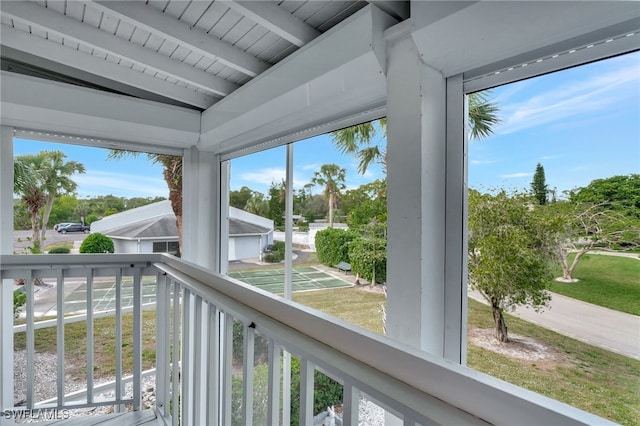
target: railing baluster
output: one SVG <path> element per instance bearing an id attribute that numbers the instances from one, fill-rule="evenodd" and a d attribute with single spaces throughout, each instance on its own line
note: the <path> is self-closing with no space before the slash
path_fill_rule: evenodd
<path id="1" fill-rule="evenodd" d="M 133 314 L 134 318 L 133 323 L 133 374 L 134 378 L 133 385 L 133 410 L 138 412 L 141 408 L 141 382 L 142 360 L 142 307 L 141 309 L 142 299 L 141 272 L 141 268 L 136 268 L 133 273 L 133 294 L 134 310 Z"/>
<path id="2" fill-rule="evenodd" d="M 172 369 L 172 422 L 173 426 L 179 426 L 181 414 L 180 403 L 180 336 L 181 332 L 180 321 L 180 300 L 182 289 L 177 281 L 172 280 L 173 284 L 173 326 Z"/>
<path id="3" fill-rule="evenodd" d="M 202 376 L 202 347 L 201 343 L 202 337 L 202 307 L 203 303 L 201 295 L 195 295 L 195 302 L 194 323 L 193 362 L 193 372 L 192 387 L 194 412 L 193 415 L 193 424 L 202 424 L 201 406 L 203 408 L 202 399 L 202 393 L 201 391 L 202 383 L 200 379 Z"/>
<path id="4" fill-rule="evenodd" d="M 221 350 L 222 364 L 221 372 L 222 378 L 222 392 L 221 411 L 222 425 L 230 425 L 232 416 L 232 382 L 233 334 L 233 324 L 234 320 L 232 316 L 225 313 L 222 317 L 224 331 L 223 336 L 224 339 Z"/>
<path id="5" fill-rule="evenodd" d="M 116 297 L 115 304 L 115 358 L 116 362 L 115 366 L 116 384 L 115 393 L 116 397 L 116 401 L 121 401 L 123 398 L 122 367 L 122 270 L 120 267 L 116 272 L 114 277 L 115 281 L 115 293 Z M 116 412 L 124 412 L 124 404 L 116 404 Z"/>
<path id="6" fill-rule="evenodd" d="M 269 345 L 269 372 L 268 389 L 269 399 L 268 403 L 267 424 L 273 426 L 279 425 L 280 421 L 279 417 L 280 399 L 280 377 L 281 349 L 281 345 L 270 338 Z"/>
<path id="7" fill-rule="evenodd" d="M 307 425 L 312 424 L 314 415 L 313 411 L 314 403 L 314 366 L 312 362 L 304 358 L 300 360 L 301 365 L 300 374 L 300 414 L 299 412 L 300 425 Z"/>
<path id="8" fill-rule="evenodd" d="M 207 390 L 207 419 L 206 424 L 211 425 L 219 425 L 220 403 L 220 387 L 221 383 L 220 378 L 220 313 L 216 306 L 210 303 L 208 307 L 207 338 L 207 346 L 208 366 L 206 374 Z"/>
<path id="9" fill-rule="evenodd" d="M 156 397 L 156 407 L 161 417 L 166 418 L 168 414 L 167 404 L 168 402 L 168 391 L 169 387 L 167 377 L 169 373 L 170 364 L 169 357 L 170 344 L 169 301 L 169 289 L 167 275 L 158 273 L 156 278 L 157 282 L 156 299 L 156 383 L 155 387 Z"/>
<path id="10" fill-rule="evenodd" d="M 93 369 L 94 361 L 94 344 L 93 321 L 93 269 L 91 269 L 87 272 L 86 281 L 86 308 L 87 312 L 86 329 L 86 337 L 87 341 L 86 354 L 87 369 L 86 373 L 87 387 L 86 403 L 93 403 L 93 377 L 94 373 Z"/>
<path id="11" fill-rule="evenodd" d="M 359 422 L 359 391 L 354 387 L 350 381 L 345 381 L 343 385 L 343 426 L 357 426 Z"/>
<path id="12" fill-rule="evenodd" d="M 190 382 L 193 378 L 191 370 L 191 357 L 192 353 L 191 342 L 191 334 L 192 330 L 191 325 L 191 308 L 192 294 L 190 290 L 185 288 L 183 293 L 182 308 L 183 306 L 182 317 L 182 339 L 181 376 L 182 381 L 181 392 L 182 424 L 192 424 L 192 405 L 190 387 Z"/>
<path id="13" fill-rule="evenodd" d="M 58 407 L 62 407 L 64 404 L 65 386 L 65 334 L 64 311 L 64 288 L 65 274 L 63 269 L 57 271 L 56 286 L 56 321 L 57 327 L 56 334 L 57 356 L 57 403 Z"/>
<path id="14" fill-rule="evenodd" d="M 254 349 L 255 335 L 254 328 L 245 325 L 244 328 L 243 363 L 243 425 L 248 426 L 252 426 L 253 422 L 253 403 L 254 381 Z"/>
<path id="15" fill-rule="evenodd" d="M 34 357 L 35 349 L 34 326 L 34 294 L 33 271 L 29 269 L 25 277 L 25 285 L 27 298 L 26 303 L 26 350 L 26 378 L 27 382 L 26 395 L 26 405 L 27 409 L 32 409 L 34 403 L 33 399 L 34 389 Z"/>

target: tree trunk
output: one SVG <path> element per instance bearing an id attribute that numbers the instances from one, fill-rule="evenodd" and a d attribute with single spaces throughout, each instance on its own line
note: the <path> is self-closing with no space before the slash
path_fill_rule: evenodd
<path id="1" fill-rule="evenodd" d="M 332 192 L 330 193 L 329 202 L 329 227 L 333 227 L 334 221 L 334 193 Z"/>
<path id="2" fill-rule="evenodd" d="M 506 324 L 503 315 L 503 310 L 496 305 L 495 301 L 492 301 L 492 310 L 495 324 L 496 328 L 496 338 L 501 342 L 509 342 L 508 336 L 508 332 Z"/>
<path id="3" fill-rule="evenodd" d="M 41 229 L 40 234 L 41 232 L 41 241 L 44 241 L 46 237 L 46 233 L 48 221 L 50 217 L 55 197 L 54 195 L 50 194 L 47 197 L 42 223 Z"/>
<path id="4" fill-rule="evenodd" d="M 40 235 L 39 209 L 31 212 L 32 237 L 32 246 L 31 253 L 41 253 L 42 251 Z"/>
<path id="5" fill-rule="evenodd" d="M 176 225 L 178 233 L 180 256 L 183 251 L 183 217 L 182 206 L 183 208 L 182 199 L 182 181 L 181 177 L 176 177 L 172 169 L 175 168 L 170 165 L 164 165 L 163 175 L 169 189 L 169 200 L 176 217 Z"/>

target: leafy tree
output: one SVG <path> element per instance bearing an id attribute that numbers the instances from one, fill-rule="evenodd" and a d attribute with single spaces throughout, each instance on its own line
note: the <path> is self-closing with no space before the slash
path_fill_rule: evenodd
<path id="1" fill-rule="evenodd" d="M 317 218 L 323 218 L 327 216 L 328 212 L 328 208 L 327 204 L 322 195 L 318 194 L 309 196 L 306 200 L 303 207 L 300 212 L 305 217 L 308 222 L 313 222 Z"/>
<path id="2" fill-rule="evenodd" d="M 163 168 L 163 177 L 169 189 L 169 200 L 176 218 L 176 224 L 178 232 L 180 253 L 183 253 L 183 212 L 182 187 L 183 165 L 182 157 L 162 154 L 147 153 L 147 159 L 156 164 L 161 164 Z M 120 159 L 129 156 L 135 157 L 139 155 L 139 152 L 119 150 L 109 150 L 108 159 Z"/>
<path id="3" fill-rule="evenodd" d="M 78 204 L 78 198 L 74 195 L 62 195 L 54 200 L 53 206 L 51 212 L 49 219 L 49 226 L 64 222 L 76 222 L 74 215 L 74 212 Z"/>
<path id="4" fill-rule="evenodd" d="M 230 191 L 229 194 L 229 205 L 236 208 L 244 210 L 247 203 L 250 199 L 254 196 L 255 192 L 246 186 L 242 186 L 240 190 Z"/>
<path id="5" fill-rule="evenodd" d="M 329 227 L 333 227 L 334 219 L 334 209 L 341 190 L 345 189 L 345 184 L 346 170 L 335 164 L 325 164 L 321 166 L 320 171 L 316 172 L 310 181 L 315 185 L 324 187 L 324 197 L 328 200 L 329 212 Z"/>
<path id="6" fill-rule="evenodd" d="M 547 203 L 547 198 L 548 188 L 545 177 L 545 172 L 543 166 L 539 163 L 538 163 L 531 183 L 531 187 L 534 198 L 537 200 L 538 204 L 543 205 Z"/>
<path id="7" fill-rule="evenodd" d="M 357 229 L 368 226 L 373 218 L 377 223 L 386 224 L 387 219 L 386 190 L 386 178 L 362 185 L 356 189 L 347 191 L 343 197 L 342 202 L 342 207 L 347 215 L 347 223 L 351 229 Z"/>
<path id="8" fill-rule="evenodd" d="M 610 203 L 611 208 L 616 210 L 623 211 L 628 215 L 640 218 L 640 174 L 631 174 L 629 175 L 619 175 L 606 178 L 593 180 L 590 184 L 585 187 L 572 190 L 569 195 L 570 201 L 576 203 L 593 203 L 597 204 Z"/>
<path id="9" fill-rule="evenodd" d="M 573 276 L 574 271 L 585 254 L 595 249 L 631 249 L 640 246 L 640 225 L 638 219 L 614 208 L 615 204 L 611 203 L 578 203 L 566 202 L 546 206 L 545 219 L 547 228 L 553 231 L 554 239 L 553 252 L 560 263 L 563 271 L 562 281 L 571 282 L 577 281 Z M 570 260 L 571 255 L 575 256 Z"/>
<path id="10" fill-rule="evenodd" d="M 382 238 L 364 238 L 360 237 L 352 241 L 349 245 L 349 257 L 351 266 L 354 273 L 370 282 L 372 286 L 376 283 L 382 283 L 386 282 L 386 266 L 387 262 L 386 249 L 386 239 Z"/>
<path id="11" fill-rule="evenodd" d="M 382 142 L 386 137 L 386 117 L 377 121 L 364 123 L 339 130 L 332 133 L 333 142 L 342 154 L 354 154 L 359 161 L 358 170 L 359 174 L 365 174 L 369 166 L 373 163 L 380 164 L 386 174 L 386 145 Z M 493 133 L 493 127 L 500 122 L 498 115 L 499 110 L 497 105 L 489 99 L 491 91 L 484 91 L 468 95 L 468 126 L 471 139 L 484 139 Z M 383 134 L 375 140 L 378 133 Z"/>
<path id="12" fill-rule="evenodd" d="M 503 190 L 496 195 L 484 194 L 471 190 L 469 194 L 469 230 L 468 249 L 469 283 L 472 289 L 478 290 L 491 307 L 496 329 L 496 338 L 502 342 L 509 342 L 508 332 L 503 313 L 520 305 L 531 306 L 537 311 L 547 306 L 551 296 L 544 290 L 551 277 L 549 262 L 550 257 L 549 246 L 550 235 L 546 234 L 544 229 L 534 210 L 530 209 L 526 198 L 518 195 L 510 196 Z"/>
<path id="13" fill-rule="evenodd" d="M 274 221 L 274 226 L 280 226 L 284 225 L 285 203 L 285 183 L 283 179 L 278 185 L 273 181 L 269 189 L 269 197 L 268 201 L 269 211 L 269 218 Z"/>
<path id="14" fill-rule="evenodd" d="M 269 211 L 269 203 L 265 199 L 263 194 L 259 192 L 254 192 L 251 198 L 249 198 L 245 204 L 244 210 L 250 213 L 265 217 Z"/>
<path id="15" fill-rule="evenodd" d="M 82 253 L 114 253 L 114 243 L 110 238 L 103 234 L 95 232 L 97 233 L 92 233 L 84 239 L 80 247 L 79 252 Z"/>

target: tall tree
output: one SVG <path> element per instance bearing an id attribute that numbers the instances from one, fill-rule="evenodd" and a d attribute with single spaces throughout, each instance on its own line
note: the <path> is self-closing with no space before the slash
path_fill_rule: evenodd
<path id="1" fill-rule="evenodd" d="M 47 151 L 46 160 L 43 165 L 42 173 L 43 185 L 46 196 L 46 202 L 42 221 L 41 236 L 41 240 L 44 240 L 48 222 L 55 199 L 61 195 L 69 195 L 75 192 L 77 185 L 71 178 L 75 173 L 85 173 L 85 169 L 84 165 L 76 161 L 69 161 L 65 162 L 66 155 L 60 151 Z"/>
<path id="2" fill-rule="evenodd" d="M 269 197 L 268 201 L 269 211 L 269 218 L 273 220 L 276 226 L 281 226 L 284 224 L 285 206 L 286 192 L 285 187 L 286 189 L 285 181 L 283 180 L 278 184 L 272 182 L 268 193 Z"/>
<path id="3" fill-rule="evenodd" d="M 480 293 L 491 307 L 495 326 L 496 338 L 502 342 L 509 342 L 508 329 L 503 315 L 505 310 L 509 310 L 519 305 L 531 306 L 537 311 L 548 305 L 551 296 L 544 289 L 552 276 L 550 270 L 550 237 L 536 216 L 536 211 L 529 208 L 526 198 L 521 196 L 509 196 L 504 190 L 496 195 L 484 194 L 471 190 L 469 194 L 469 235 L 468 244 L 469 286 Z"/>
<path id="4" fill-rule="evenodd" d="M 386 137 L 386 129 L 387 121 L 385 117 L 377 121 L 364 123 L 339 130 L 332 133 L 333 142 L 342 154 L 353 154 L 359 160 L 358 170 L 359 174 L 365 174 L 369 166 L 374 163 L 380 164 L 386 174 L 386 147 L 383 141 Z M 471 139 L 483 139 L 493 134 L 493 127 L 500 122 L 498 115 L 499 109 L 496 103 L 490 100 L 490 91 L 484 91 L 468 95 L 468 120 L 467 125 Z"/>
<path id="5" fill-rule="evenodd" d="M 169 200 L 176 218 L 176 223 L 179 241 L 180 253 L 182 253 L 183 247 L 183 219 L 182 188 L 183 166 L 182 157 L 162 154 L 147 153 L 147 158 L 155 164 L 161 164 L 163 168 L 163 177 L 169 189 Z M 141 154 L 138 152 L 119 150 L 109 150 L 108 159 L 120 159 L 128 156 L 135 157 Z"/>
<path id="6" fill-rule="evenodd" d="M 329 227 L 333 227 L 334 219 L 334 210 L 336 202 L 341 190 L 345 188 L 344 182 L 346 177 L 346 170 L 335 164 L 325 164 L 321 166 L 320 171 L 316 172 L 312 178 L 311 181 L 314 185 L 323 187 L 324 189 L 323 194 L 328 201 L 329 209 Z"/>
<path id="7" fill-rule="evenodd" d="M 18 156 L 14 161 L 14 192 L 20 195 L 25 206 L 29 212 L 32 230 L 32 251 L 37 253 L 42 251 L 42 242 L 46 231 L 46 227 L 55 198 L 60 195 L 73 193 L 77 185 L 70 177 L 76 173 L 85 173 L 84 165 L 74 161 L 64 162 L 66 155 L 59 151 L 42 151 L 37 154 L 30 154 Z"/>
<path id="8" fill-rule="evenodd" d="M 539 163 L 538 163 L 531 183 L 531 187 L 534 198 L 537 200 L 538 204 L 543 205 L 547 203 L 548 187 L 546 183 L 545 172 L 543 166 Z"/>

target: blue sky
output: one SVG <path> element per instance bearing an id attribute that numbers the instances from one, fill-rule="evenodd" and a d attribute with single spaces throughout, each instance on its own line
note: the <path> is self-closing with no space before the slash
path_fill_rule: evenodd
<path id="1" fill-rule="evenodd" d="M 547 184 L 561 195 L 562 191 L 586 185 L 594 179 L 640 172 L 640 52 L 630 54 L 492 89 L 492 97 L 499 104 L 502 122 L 491 137 L 480 141 L 471 141 L 469 146 L 469 185 L 474 188 L 488 190 L 499 188 L 528 191 L 537 162 L 544 166 Z M 88 173 L 76 176 L 79 197 L 103 195 L 154 197 L 168 195 L 160 166 L 152 165 L 143 154 L 138 159 L 106 160 L 107 150 L 79 146 L 15 140 L 15 155 L 58 149 L 64 151 L 70 160 L 81 161 Z M 357 173 L 357 161 L 353 158 L 339 154 L 333 146 L 330 135 L 323 135 L 294 144 L 294 187 L 299 188 L 308 182 L 322 164 L 335 163 L 347 169 L 347 188 L 353 188 L 382 177 L 381 168 L 374 164 L 364 177 Z M 271 182 L 278 182 L 285 177 L 285 148 L 281 147 L 231 161 L 231 190 L 246 186 L 266 194 Z"/>

